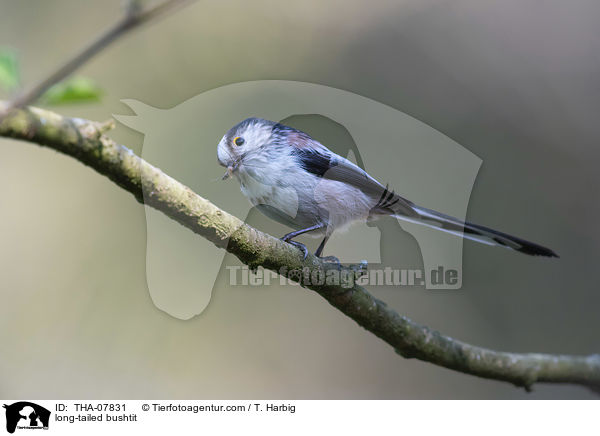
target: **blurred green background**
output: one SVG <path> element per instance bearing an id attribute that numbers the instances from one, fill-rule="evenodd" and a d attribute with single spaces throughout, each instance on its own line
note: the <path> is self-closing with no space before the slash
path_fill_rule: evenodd
<path id="1" fill-rule="evenodd" d="M 472 194 L 468 216 L 473 221 L 508 230 L 556 249 L 562 259 L 549 261 L 469 243 L 464 246 L 464 289 L 452 292 L 379 288 L 372 291 L 401 313 L 459 339 L 492 348 L 511 351 L 586 354 L 600 352 L 600 300 L 596 262 L 600 251 L 598 190 L 599 134 L 600 4 L 595 1 L 444 1 L 418 0 L 388 2 L 310 1 L 298 2 L 201 1 L 127 36 L 86 64 L 79 73 L 94 80 L 105 91 L 100 102 L 52 107 L 62 114 L 100 120 L 131 111 L 119 99 L 132 98 L 166 109 L 205 90 L 240 81 L 267 79 L 298 80 L 342 88 L 392 106 L 440 130 L 484 160 Z M 538 385 L 531 395 L 506 384 L 474 378 L 396 355 L 393 350 L 309 291 L 298 287 L 229 288 L 227 272 L 221 274 L 207 310 L 189 321 L 179 321 L 154 307 L 145 284 L 145 218 L 143 208 L 126 192 L 72 159 L 33 145 L 0 138 L 0 257 L 2 276 L 0 280 L 0 398 L 280 398 L 305 399 L 598 398 L 582 387 Z M 121 1 L 0 1 L 0 45 L 18 50 L 24 85 L 37 81 L 120 17 Z M 140 153 L 143 135 L 120 125 L 110 136 Z"/>

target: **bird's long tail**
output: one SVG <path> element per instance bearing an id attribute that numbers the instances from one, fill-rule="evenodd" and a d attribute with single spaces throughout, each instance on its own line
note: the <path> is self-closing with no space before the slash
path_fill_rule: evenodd
<path id="1" fill-rule="evenodd" d="M 393 213 L 392 216 L 402 220 L 415 223 L 436 229 L 482 243 L 489 245 L 503 246 L 526 254 L 536 256 L 559 257 L 553 250 L 517 237 L 479 225 L 461 221 L 461 220 L 420 206 L 412 205 L 412 209 L 417 213 L 411 216 L 408 216 L 402 213 Z"/>

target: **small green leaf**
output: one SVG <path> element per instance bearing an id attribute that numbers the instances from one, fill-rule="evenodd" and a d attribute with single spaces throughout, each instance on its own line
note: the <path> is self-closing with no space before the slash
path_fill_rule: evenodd
<path id="1" fill-rule="evenodd" d="M 41 100 L 47 104 L 60 104 L 84 102 L 99 101 L 103 91 L 93 80 L 83 77 L 74 77 L 54 85 L 42 96 Z"/>
<path id="2" fill-rule="evenodd" d="M 10 92 L 14 91 L 19 87 L 20 79 L 18 60 L 17 53 L 15 50 L 8 48 L 0 48 L 0 86 Z"/>

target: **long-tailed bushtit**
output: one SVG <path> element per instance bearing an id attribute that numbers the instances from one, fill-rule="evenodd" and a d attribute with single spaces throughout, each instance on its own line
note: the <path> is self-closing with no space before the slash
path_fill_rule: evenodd
<path id="1" fill-rule="evenodd" d="M 506 247 L 530 255 L 558 257 L 552 250 L 517 237 L 478 225 L 469 223 L 417 205 L 389 190 L 363 170 L 348 160 L 334 153 L 302 131 L 274 122 L 258 118 L 248 118 L 231 128 L 219 142 L 217 150 L 218 163 L 227 168 L 224 178 L 234 175 L 240 183 L 242 192 L 264 215 L 298 230 L 284 235 L 282 240 L 299 247 L 307 255 L 306 246 L 291 239 L 304 233 L 324 237 L 314 255 L 320 256 L 328 239 L 336 229 L 343 228 L 354 221 L 374 219 L 379 216 L 390 215 L 399 219 L 420 224 L 482 243 Z"/>

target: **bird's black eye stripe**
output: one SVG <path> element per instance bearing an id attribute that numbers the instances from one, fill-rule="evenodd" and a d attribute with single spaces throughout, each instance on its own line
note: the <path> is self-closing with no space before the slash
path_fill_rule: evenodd
<path id="1" fill-rule="evenodd" d="M 240 137 L 235 137 L 233 141 L 236 146 L 240 146 L 243 145 L 245 141 L 244 138 Z"/>

